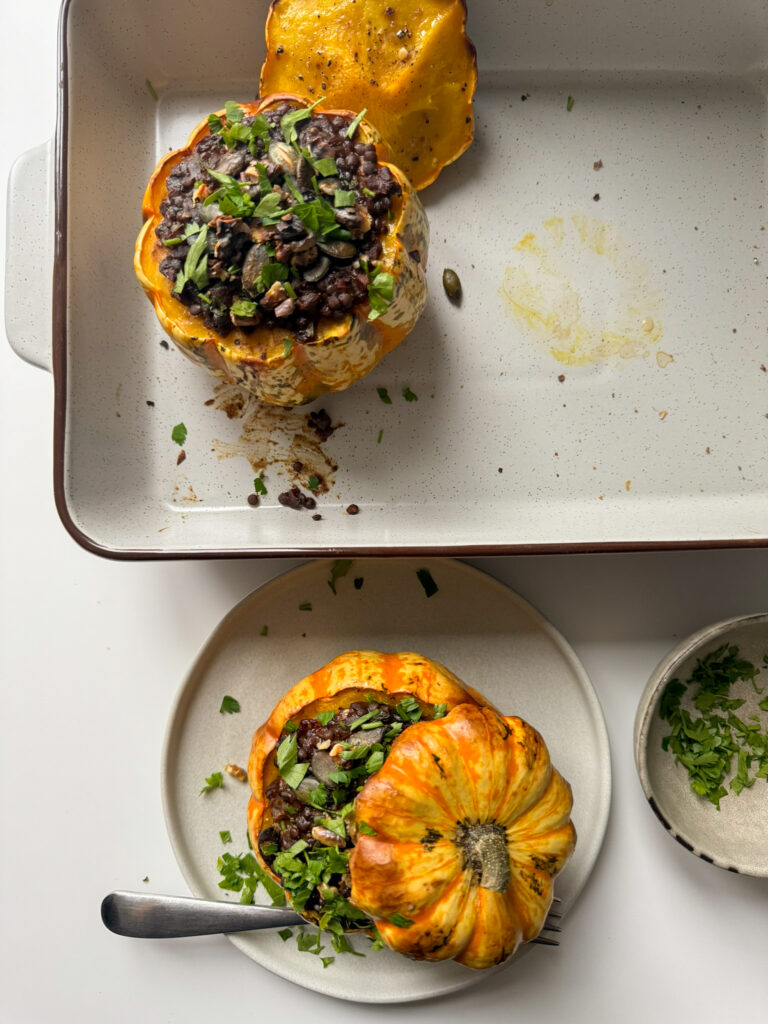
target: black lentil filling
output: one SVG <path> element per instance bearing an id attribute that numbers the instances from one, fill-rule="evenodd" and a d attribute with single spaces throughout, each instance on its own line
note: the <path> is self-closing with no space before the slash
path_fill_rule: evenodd
<path id="1" fill-rule="evenodd" d="M 368 779 L 383 763 L 395 738 L 416 721 L 445 715 L 445 706 L 422 706 L 413 697 L 406 697 L 394 706 L 378 702 L 355 702 L 327 717 L 303 719 L 294 730 L 286 729 L 281 737 L 281 744 L 295 733 L 296 743 L 296 764 L 309 766 L 296 790 L 281 777 L 270 784 L 265 791 L 273 824 L 263 830 L 258 837 L 259 852 L 279 875 L 279 862 L 273 866 L 274 859 L 302 840 L 310 850 L 325 847 L 334 847 L 347 853 L 355 841 L 354 828 L 339 826 L 339 814 L 353 801 Z M 333 878 L 333 895 L 345 898 L 350 894 L 349 879 L 345 873 Z M 316 888 L 303 907 L 308 910 L 322 911 L 326 895 Z M 335 820 L 337 829 L 345 835 L 336 835 L 326 824 Z M 353 927 L 366 927 L 359 923 Z"/>
<path id="2" fill-rule="evenodd" d="M 403 191 L 386 167 L 379 166 L 374 146 L 346 136 L 352 120 L 339 115 L 329 117 L 317 110 L 292 126 L 284 121 L 285 116 L 301 109 L 286 101 L 256 117 L 244 114 L 235 104 L 227 104 L 228 119 L 209 118 L 212 130 L 167 177 L 167 197 L 160 205 L 162 219 L 154 233 L 169 252 L 160 264 L 160 272 L 174 284 L 174 293 L 208 328 L 225 337 L 234 328 L 281 327 L 301 341 L 312 340 L 320 317 L 341 317 L 368 297 L 373 268 L 382 251 L 379 239 L 386 230 L 392 199 Z"/>

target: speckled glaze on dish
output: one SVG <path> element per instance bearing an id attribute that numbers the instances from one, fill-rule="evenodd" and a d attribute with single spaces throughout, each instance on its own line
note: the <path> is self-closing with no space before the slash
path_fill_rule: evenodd
<path id="1" fill-rule="evenodd" d="M 227 20 L 241 31 L 211 35 L 208 9 L 171 0 L 140 0 L 123 7 L 98 0 L 65 0 L 62 21 L 62 86 L 56 160 L 57 217 L 53 303 L 53 359 L 56 393 L 55 482 L 59 514 L 79 542 L 102 554 L 125 557 L 348 553 L 487 553 L 765 543 L 768 421 L 766 242 L 763 66 L 768 55 L 768 9 L 756 0 L 743 0 L 736 18 L 716 0 L 623 4 L 586 0 L 578 5 L 473 0 L 467 25 L 479 58 L 475 143 L 422 194 L 432 228 L 428 308 L 409 338 L 359 385 L 317 402 L 343 425 L 325 446 L 339 471 L 316 520 L 278 506 L 283 471 L 265 472 L 269 493 L 255 512 L 246 502 L 253 476 L 247 458 L 220 458 L 218 444 L 235 444 L 241 425 L 210 405 L 213 385 L 178 353 L 161 348 L 162 332 L 133 277 L 130 258 L 144 186 L 160 155 L 184 142 L 190 127 L 229 98 L 252 98 L 260 67 L 267 0 L 227 0 Z M 39 177 L 16 173 L 12 183 L 8 276 L 9 334 L 28 359 L 51 364 L 46 306 L 25 301 L 30 289 L 46 291 L 45 239 L 54 235 L 39 195 Z M 447 266 L 459 273 L 464 299 L 455 307 L 444 294 L 440 277 Z M 183 464 L 170 429 L 182 420 L 189 429 Z M 34 203 L 37 228 L 26 234 L 19 208 Z M 119 166 L 121 188 L 101 169 Z M 376 388 L 386 388 L 393 402 L 383 405 Z M 109 210 L 108 225 L 92 211 Z"/>
<path id="2" fill-rule="evenodd" d="M 246 765 L 254 732 L 291 686 L 338 655 L 348 650 L 413 651 L 440 662 L 505 713 L 519 715 L 542 733 L 553 762 L 573 788 L 573 822 L 579 835 L 575 853 L 554 885 L 560 908 L 567 915 L 592 872 L 603 840 L 610 806 L 611 772 L 607 733 L 597 697 L 581 664 L 560 634 L 526 601 L 489 576 L 463 563 L 445 559 L 355 559 L 333 594 L 328 586 L 331 565 L 319 560 L 282 575 L 249 595 L 225 617 L 204 645 L 179 692 L 166 735 L 163 775 L 163 802 L 169 835 L 183 875 L 194 894 L 218 899 L 239 898 L 218 888 L 216 861 L 222 850 L 218 830 L 229 829 L 233 838 L 232 853 L 245 852 L 249 787 L 225 775 L 225 788 L 200 796 L 201 780 L 228 761 Z M 283 943 L 277 934 L 261 933 L 229 937 L 240 950 L 269 970 L 304 987 L 339 998 L 378 1003 L 402 1002 L 441 995 L 481 981 L 493 971 L 472 971 L 453 962 L 417 963 L 386 950 L 360 959 L 342 955 L 326 970 L 317 958 L 297 951 L 294 939 Z M 427 568 L 439 589 L 428 599 L 415 571 Z M 222 695 L 233 695 L 242 706 L 239 714 L 219 715 Z M 533 958 L 560 955 L 558 950 L 522 947 Z M 526 970 L 518 956 L 499 970 Z M 369 948 L 366 940 L 354 939 L 362 952 Z"/>
<path id="3" fill-rule="evenodd" d="M 768 651 L 768 613 L 730 619 L 707 627 L 684 640 L 663 659 L 650 678 L 639 704 L 635 722 L 635 760 L 642 787 L 651 809 L 663 826 L 683 847 L 704 860 L 726 870 L 768 878 L 768 783 L 760 779 L 736 796 L 730 793 L 721 800 L 719 812 L 708 800 L 699 797 L 690 789 L 688 772 L 676 763 L 672 753 L 662 750 L 661 740 L 669 731 L 669 726 L 658 714 L 659 703 L 666 684 L 674 677 L 686 681 L 698 660 L 725 643 L 738 645 L 740 655 L 760 668 Z M 756 703 L 759 699 L 748 684 L 739 684 L 739 695 Z M 756 682 L 764 686 L 766 672 L 764 668 Z M 746 707 L 737 713 L 748 715 L 752 709 Z"/>

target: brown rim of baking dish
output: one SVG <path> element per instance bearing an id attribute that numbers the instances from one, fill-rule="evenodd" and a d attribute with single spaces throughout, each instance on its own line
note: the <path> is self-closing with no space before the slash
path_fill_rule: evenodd
<path id="1" fill-rule="evenodd" d="M 68 182 L 67 170 L 69 97 L 67 31 L 69 12 L 72 0 L 62 0 L 58 29 L 58 60 L 59 78 L 55 143 L 55 208 L 54 263 L 52 293 L 52 359 L 54 382 L 54 494 L 57 511 L 64 526 L 78 544 L 94 554 L 117 560 L 142 560 L 271 557 L 337 557 L 341 555 L 398 557 L 415 556 L 449 557 L 494 556 L 521 554 L 576 554 L 768 547 L 768 537 L 674 541 L 623 541 L 556 543 L 472 544 L 432 547 L 417 545 L 386 547 L 372 545 L 323 547 L 314 545 L 289 548 L 274 547 L 167 551 L 151 548 L 113 548 L 98 544 L 76 526 L 67 507 L 64 483 L 64 442 L 66 421 L 67 325 L 67 242 Z"/>

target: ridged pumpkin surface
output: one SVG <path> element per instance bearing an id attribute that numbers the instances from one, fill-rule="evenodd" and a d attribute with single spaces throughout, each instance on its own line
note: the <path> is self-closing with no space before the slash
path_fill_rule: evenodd
<path id="1" fill-rule="evenodd" d="M 324 95 L 332 105 L 357 110 L 367 108 L 368 118 L 388 142 L 394 163 L 403 169 L 416 189 L 422 189 L 436 179 L 442 168 L 459 157 L 472 142 L 474 127 L 472 101 L 477 79 L 476 52 L 465 31 L 467 12 L 464 0 L 407 0 L 389 5 L 381 0 L 273 0 L 266 25 L 267 56 L 261 71 L 260 93 L 285 91 L 307 93 L 313 98 Z"/>
<path id="2" fill-rule="evenodd" d="M 355 817 L 375 830 L 375 835 L 360 834 L 350 859 L 353 904 L 372 917 L 387 946 L 416 959 L 444 960 L 452 958 L 471 968 L 486 968 L 507 959 L 520 943 L 537 937 L 552 903 L 553 881 L 575 848 L 575 831 L 570 819 L 572 800 L 570 786 L 552 766 L 542 736 L 519 718 L 502 717 L 491 709 L 463 703 L 442 719 L 414 724 L 396 740 L 382 768 L 367 781 L 355 804 Z"/>
<path id="3" fill-rule="evenodd" d="M 383 250 L 377 268 L 394 276 L 394 296 L 384 314 L 369 322 L 367 301 L 341 318 L 321 318 L 312 341 L 301 342 L 283 327 L 258 327 L 248 332 L 234 326 L 224 338 L 207 327 L 201 317 L 195 316 L 172 292 L 173 284 L 158 269 L 168 251 L 155 236 L 155 229 L 162 219 L 160 205 L 167 196 L 167 177 L 210 130 L 207 118 L 195 127 L 185 146 L 166 155 L 157 165 L 145 192 L 142 208 L 144 223 L 137 240 L 134 257 L 134 270 L 161 324 L 185 355 L 218 377 L 241 386 L 268 404 L 290 407 L 309 402 L 323 394 L 346 389 L 370 372 L 384 355 L 396 347 L 412 329 L 424 309 L 427 294 L 425 274 L 429 234 L 425 211 L 404 173 L 388 161 L 389 153 L 378 132 L 364 120 L 359 123 L 357 139 L 376 146 L 378 159 L 401 185 L 402 195 L 393 197 L 392 218 L 381 241 Z M 298 96 L 283 93 L 240 105 L 244 113 L 256 115 L 286 100 L 305 108 L 311 101 Z M 323 108 L 323 114 L 341 114 L 351 121 L 355 115 L 349 110 Z"/>

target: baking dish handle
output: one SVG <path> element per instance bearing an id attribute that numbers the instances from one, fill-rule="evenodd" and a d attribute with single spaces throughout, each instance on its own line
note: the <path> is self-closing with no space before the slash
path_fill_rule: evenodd
<path id="1" fill-rule="evenodd" d="M 45 143 L 22 154 L 13 164 L 9 176 L 7 198 L 6 272 L 5 291 L 5 328 L 11 346 L 21 358 L 43 369 L 51 371 L 51 322 L 54 228 L 53 167 L 54 148 L 52 139 Z"/>

